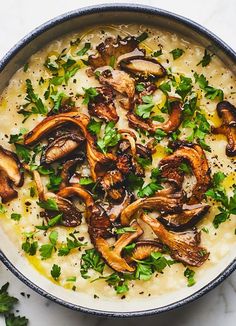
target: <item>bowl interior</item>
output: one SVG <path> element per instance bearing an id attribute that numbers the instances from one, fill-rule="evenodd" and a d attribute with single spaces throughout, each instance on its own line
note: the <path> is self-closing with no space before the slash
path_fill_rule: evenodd
<path id="1" fill-rule="evenodd" d="M 178 17 L 159 10 L 135 7 L 105 7 L 99 6 L 99 8 L 87 9 L 67 14 L 62 17 L 57 18 L 34 31 L 20 42 L 4 58 L 0 64 L 0 92 L 6 87 L 8 82 L 17 69 L 23 65 L 31 55 L 42 48 L 49 42 L 64 34 L 68 33 L 96 25 L 125 23 L 137 23 L 155 26 L 182 34 L 205 47 L 213 50 L 224 63 L 236 71 L 235 58 L 233 52 L 228 47 L 224 48 L 224 44 L 219 42 L 214 36 L 209 37 L 207 31 L 201 30 L 195 25 Z M 118 315 L 121 316 L 147 314 L 154 312 L 159 312 L 173 308 L 198 297 L 208 289 L 214 286 L 233 270 L 235 264 L 231 263 L 235 260 L 235 246 L 231 251 L 218 265 L 213 268 L 192 288 L 184 288 L 177 292 L 146 299 L 137 299 L 130 301 L 102 299 L 98 300 L 92 298 L 84 293 L 74 292 L 67 290 L 52 283 L 37 272 L 17 251 L 14 245 L 9 239 L 7 235 L 0 228 L 0 235 L 1 241 L 0 248 L 2 252 L 2 259 L 14 273 L 28 284 L 39 292 L 58 302 L 66 305 L 71 308 L 102 314 Z"/>

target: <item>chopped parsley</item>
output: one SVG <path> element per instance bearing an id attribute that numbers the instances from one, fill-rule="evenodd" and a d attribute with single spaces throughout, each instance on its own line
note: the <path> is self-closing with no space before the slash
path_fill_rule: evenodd
<path id="1" fill-rule="evenodd" d="M 148 37 L 148 33 L 147 32 L 143 32 L 142 34 L 137 37 L 136 38 L 138 42 L 139 43 L 140 43 L 147 39 Z"/>
<path id="2" fill-rule="evenodd" d="M 50 198 L 45 201 L 41 201 L 36 203 L 40 206 L 40 207 L 45 209 L 48 210 L 53 211 L 57 211 L 59 210 L 58 206 L 56 202 L 53 198 Z"/>
<path id="3" fill-rule="evenodd" d="M 2 203 L 0 203 L 0 213 L 2 214 L 6 213 L 6 209 Z"/>
<path id="4" fill-rule="evenodd" d="M 78 56 L 84 56 L 88 51 L 91 47 L 91 44 L 89 43 L 85 43 L 83 48 L 76 53 Z"/>
<path id="5" fill-rule="evenodd" d="M 223 101 L 224 97 L 224 94 L 222 90 L 220 89 L 215 88 L 211 86 L 209 86 L 209 82 L 207 81 L 205 76 L 203 74 L 199 75 L 196 73 L 194 73 L 194 77 L 197 84 L 198 82 L 199 87 L 205 92 L 205 97 L 214 101 L 217 97 L 219 101 Z"/>
<path id="6" fill-rule="evenodd" d="M 215 55 L 213 54 L 208 53 L 206 49 L 205 49 L 203 58 L 202 59 L 197 65 L 197 66 L 201 64 L 203 66 L 201 67 L 205 67 L 208 66 L 211 61 L 211 58 Z"/>
<path id="7" fill-rule="evenodd" d="M 69 238 L 67 237 L 66 241 L 67 240 L 66 244 L 62 245 L 63 246 L 59 248 L 58 252 L 58 256 L 67 256 L 70 252 L 70 251 L 74 249 L 79 248 L 86 246 L 86 243 L 83 243 L 79 241 L 78 240 L 73 233 L 71 233 L 68 235 L 72 238 Z"/>
<path id="8" fill-rule="evenodd" d="M 28 163 L 31 161 L 31 150 L 26 147 L 25 146 L 21 144 L 15 143 L 15 147 L 17 156 L 18 156 L 23 162 Z"/>
<path id="9" fill-rule="evenodd" d="M 228 197 L 225 190 L 222 185 L 223 180 L 226 176 L 222 172 L 218 172 L 213 175 L 213 187 L 206 192 L 207 196 L 222 204 L 218 208 L 220 212 L 220 213 L 215 216 L 213 222 L 213 227 L 218 228 L 222 223 L 226 221 L 230 218 L 231 214 L 236 214 L 236 188 L 234 185 L 234 190 L 233 194 L 229 199 Z"/>
<path id="10" fill-rule="evenodd" d="M 91 87 L 89 88 L 83 88 L 84 92 L 84 97 L 83 104 L 87 104 L 91 101 L 93 101 L 95 97 L 99 95 L 99 92 L 95 89 L 97 88 Z"/>
<path id="11" fill-rule="evenodd" d="M 52 231 L 49 236 L 49 239 L 50 243 L 42 245 L 39 249 L 42 261 L 43 260 L 45 260 L 51 257 L 54 249 L 55 251 L 56 249 L 56 245 L 58 238 L 58 232 L 56 231 Z"/>
<path id="12" fill-rule="evenodd" d="M 158 50 L 154 51 L 151 55 L 153 57 L 158 57 L 162 55 L 163 53 L 161 48 L 160 50 Z"/>
<path id="13" fill-rule="evenodd" d="M 166 94 L 171 91 L 171 87 L 170 82 L 166 82 L 164 83 L 163 83 L 159 85 L 159 89 L 165 94 Z"/>
<path id="14" fill-rule="evenodd" d="M 90 119 L 90 121 L 87 127 L 88 130 L 93 134 L 98 135 L 100 132 L 102 124 L 102 122 L 94 120 L 95 119 Z"/>
<path id="15" fill-rule="evenodd" d="M 83 177 L 85 178 L 80 178 L 79 183 L 81 185 L 89 185 L 94 184 L 94 182 L 91 178 L 87 177 Z"/>
<path id="16" fill-rule="evenodd" d="M 59 278 L 61 274 L 61 267 L 56 264 L 55 263 L 52 267 L 51 272 L 50 271 L 52 278 L 53 276 L 53 279 L 57 281 Z"/>
<path id="17" fill-rule="evenodd" d="M 28 325 L 28 321 L 29 321 L 26 317 L 16 316 L 12 313 L 11 314 L 5 315 L 5 322 L 6 326 L 26 326 Z"/>
<path id="18" fill-rule="evenodd" d="M 80 272 L 82 277 L 86 279 L 91 277 L 88 274 L 89 269 L 93 269 L 94 270 L 97 272 L 102 274 L 104 269 L 105 265 L 104 261 L 102 260 L 99 254 L 96 250 L 97 249 L 91 248 L 93 249 L 86 249 L 81 258 L 81 265 Z"/>
<path id="19" fill-rule="evenodd" d="M 140 83 L 136 85 L 136 89 L 138 92 L 142 92 L 145 91 L 145 86 L 141 83 Z"/>
<path id="20" fill-rule="evenodd" d="M 160 168 L 153 168 L 151 174 L 151 182 L 143 187 L 138 191 L 138 196 L 141 197 L 148 197 L 154 195 L 156 191 L 163 189 L 163 188 L 160 183 L 161 181 L 161 171 L 158 169 Z"/>
<path id="21" fill-rule="evenodd" d="M 17 213 L 12 213 L 11 215 L 11 219 L 17 221 L 19 221 L 21 218 L 22 217 L 21 214 Z"/>
<path id="22" fill-rule="evenodd" d="M 137 176 L 133 173 L 129 173 L 127 177 L 127 187 L 132 191 L 138 189 L 142 187 L 144 182 L 142 178 L 138 176 Z"/>
<path id="23" fill-rule="evenodd" d="M 181 75 L 180 78 L 180 83 L 177 85 L 176 92 L 179 96 L 180 95 L 183 100 L 185 99 L 187 95 L 191 92 L 193 86 L 192 83 L 192 79 L 188 77 Z"/>
<path id="24" fill-rule="evenodd" d="M 142 96 L 142 100 L 144 104 L 140 104 L 136 107 L 135 112 L 137 115 L 145 119 L 150 117 L 151 112 L 154 106 L 153 97 L 154 96 L 148 95 L 144 95 L 146 96 Z"/>
<path id="25" fill-rule="evenodd" d="M 184 275 L 187 279 L 188 283 L 188 287 L 189 287 L 193 286 L 196 282 L 194 278 L 195 272 L 192 270 L 188 268 L 186 268 L 185 272 L 184 270 Z"/>
<path id="26" fill-rule="evenodd" d="M 99 148 L 100 148 L 102 152 L 106 153 L 109 147 L 112 147 L 116 145 L 120 141 L 121 137 L 116 128 L 115 129 L 115 124 L 114 122 L 110 122 L 106 125 L 103 138 L 98 139 L 97 144 Z"/>
<path id="27" fill-rule="evenodd" d="M 136 229 L 132 227 L 123 227 L 121 228 L 116 228 L 114 231 L 114 233 L 119 235 L 122 234 L 126 233 L 127 232 L 131 232 L 131 233 L 136 231 Z"/>
<path id="28" fill-rule="evenodd" d="M 183 49 L 177 48 L 175 49 L 174 49 L 171 51 L 170 52 L 172 55 L 174 60 L 175 60 L 182 56 L 185 51 Z"/>
<path id="29" fill-rule="evenodd" d="M 18 299 L 9 295 L 7 291 L 9 286 L 9 283 L 7 283 L 1 287 L 0 292 L 0 313 L 7 313 L 11 311 L 13 307 L 18 301 Z"/>
<path id="30" fill-rule="evenodd" d="M 51 227 L 52 227 L 60 223 L 62 219 L 63 214 L 59 214 L 49 220 L 47 225 L 44 224 L 40 226 L 36 226 L 37 229 L 44 230 L 46 231 L 47 230 Z"/>

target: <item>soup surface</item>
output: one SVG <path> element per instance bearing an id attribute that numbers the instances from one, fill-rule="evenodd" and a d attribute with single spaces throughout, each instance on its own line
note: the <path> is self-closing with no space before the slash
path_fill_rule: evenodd
<path id="1" fill-rule="evenodd" d="M 24 184 L 18 187 L 7 170 L 8 163 L 0 163 L 1 184 L 8 183 L 19 195 L 8 199 L 4 185 L 0 191 L 3 200 L 0 209 L 0 225 L 13 241 L 20 255 L 24 255 L 38 271 L 53 282 L 73 291 L 85 292 L 97 298 L 104 297 L 130 300 L 134 297 L 157 296 L 195 284 L 228 254 L 236 242 L 235 214 L 236 210 L 235 177 L 236 133 L 235 129 L 236 79 L 229 69 L 210 51 L 174 33 L 154 28 L 134 25 L 101 26 L 66 36 L 52 42 L 31 57 L 24 67 L 17 71 L 0 97 L 2 162 L 9 153 L 4 150 L 15 152 L 20 161 L 20 169 L 24 174 Z M 65 200 L 62 205 L 57 196 Z"/>

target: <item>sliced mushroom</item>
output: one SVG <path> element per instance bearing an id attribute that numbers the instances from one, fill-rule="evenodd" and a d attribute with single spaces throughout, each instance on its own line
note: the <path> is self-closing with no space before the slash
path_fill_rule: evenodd
<path id="1" fill-rule="evenodd" d="M 98 95 L 93 99 L 89 101 L 88 108 L 90 115 L 95 116 L 108 122 L 110 121 L 117 122 L 119 118 L 117 114 L 116 109 L 114 102 L 114 95 L 111 88 L 109 87 L 97 87 L 96 90 L 98 91 Z"/>
<path id="2" fill-rule="evenodd" d="M 49 117 L 40 122 L 32 131 L 25 135 L 24 141 L 26 145 L 31 145 L 35 143 L 45 136 L 50 132 L 63 125 L 67 123 L 72 123 L 78 126 L 82 132 L 84 137 L 86 140 L 86 144 L 87 156 L 89 163 L 91 171 L 92 179 L 96 180 L 98 176 L 103 175 L 114 163 L 116 159 L 114 155 L 110 154 L 111 153 L 104 154 L 98 151 L 96 147 L 94 138 L 92 136 L 86 128 L 90 119 L 84 114 L 76 112 L 67 112 L 69 113 L 60 114 L 55 116 Z"/>
<path id="3" fill-rule="evenodd" d="M 135 247 L 131 255 L 131 260 L 142 260 L 147 258 L 154 252 L 163 252 L 163 244 L 157 241 L 153 240 L 140 240 L 136 242 L 135 243 Z"/>
<path id="4" fill-rule="evenodd" d="M 171 256 L 178 261 L 180 261 L 185 264 L 192 266 L 197 267 L 201 266 L 208 258 L 209 254 L 204 248 L 199 246 L 200 240 L 200 234 L 195 231 L 197 230 L 191 230 L 179 233 L 175 233 L 167 230 L 165 228 L 160 222 L 153 218 L 145 214 L 142 217 L 143 221 L 147 223 L 150 226 L 161 242 L 169 247 Z"/>
<path id="5" fill-rule="evenodd" d="M 121 212 L 129 205 L 130 205 L 133 198 L 133 194 L 126 190 L 124 190 L 125 195 L 124 193 L 123 199 L 120 203 L 116 203 L 108 206 L 106 210 L 110 220 L 113 222 L 117 220 L 120 216 Z"/>
<path id="6" fill-rule="evenodd" d="M 223 101 L 217 104 L 217 111 L 219 116 L 222 120 L 222 124 L 221 126 L 216 128 L 212 128 L 212 132 L 215 134 L 224 134 L 227 138 L 228 143 L 226 147 L 226 155 L 231 157 L 236 155 L 236 107 L 231 104 L 231 103 L 227 101 Z"/>
<path id="7" fill-rule="evenodd" d="M 119 272 L 132 272 L 134 269 L 130 266 L 128 264 L 125 259 L 121 257 L 121 253 L 122 249 L 134 239 L 135 239 L 141 235 L 143 231 L 140 227 L 136 222 L 132 225 L 136 230 L 135 232 L 123 234 L 112 247 L 109 244 L 105 239 L 111 236 L 110 230 L 112 226 L 109 218 L 104 210 L 99 205 L 95 204 L 91 195 L 79 186 L 74 186 L 62 189 L 59 193 L 60 196 L 65 197 L 70 197 L 76 195 L 83 199 L 86 205 L 87 211 L 86 217 L 88 224 L 88 230 L 90 237 L 91 241 L 95 247 L 101 255 L 106 261 L 109 266 Z"/>
<path id="8" fill-rule="evenodd" d="M 166 75 L 166 71 L 164 67 L 156 60 L 152 58 L 145 58 L 142 56 L 136 56 L 138 57 L 134 57 L 122 60 L 120 63 L 121 68 L 139 78 L 139 79 L 146 80 L 155 80 L 159 78 L 163 77 Z"/>
<path id="9" fill-rule="evenodd" d="M 67 186 L 69 185 L 69 181 L 75 171 L 75 169 L 78 164 L 83 162 L 85 158 L 83 153 L 80 153 L 79 157 L 77 157 L 73 159 L 67 161 L 63 164 L 61 172 L 61 176 L 60 174 L 62 180 L 60 185 L 60 189 L 62 189 Z"/>
<path id="10" fill-rule="evenodd" d="M 124 54 L 129 53 L 133 51 L 138 48 L 138 42 L 135 37 L 127 37 L 123 39 L 122 39 L 118 36 L 116 40 L 115 39 L 111 37 L 107 38 L 104 42 L 100 43 L 97 47 L 98 54 L 89 56 L 88 61 L 89 65 L 93 67 L 93 68 L 97 68 L 105 66 L 109 66 L 111 62 L 111 58 L 115 58 L 113 60 L 117 61 L 120 56 Z"/>
<path id="11" fill-rule="evenodd" d="M 53 194 L 54 193 L 49 193 L 49 192 L 45 194 L 45 200 L 52 199 L 55 201 L 58 207 L 58 212 L 56 213 L 62 213 L 62 217 L 61 224 L 67 227 L 75 227 L 81 224 L 82 216 L 81 212 L 78 209 L 71 201 L 58 195 Z M 52 211 L 46 210 L 47 214 L 46 215 L 51 218 L 56 215 L 54 211 Z"/>
<path id="12" fill-rule="evenodd" d="M 176 143 L 177 148 L 174 153 L 165 158 L 160 161 L 159 166 L 162 171 L 162 176 L 170 182 L 175 182 L 179 189 L 183 181 L 183 177 L 182 173 L 179 168 L 181 163 L 185 162 L 189 164 L 196 178 L 196 183 L 192 191 L 192 196 L 188 199 L 188 203 L 191 204 L 199 203 L 204 197 L 206 192 L 211 185 L 211 181 L 210 170 L 207 159 L 203 150 L 200 145 L 196 144 L 188 144 L 181 142 L 178 144 Z M 176 180 L 173 179 L 176 178 Z"/>
<path id="13" fill-rule="evenodd" d="M 123 176 L 119 170 L 116 169 L 111 171 L 106 172 L 102 178 L 100 179 L 100 183 L 103 190 L 105 191 L 109 198 L 115 201 L 121 201 L 123 198 L 125 193 L 124 191 L 123 184 L 124 180 Z"/>
<path id="14" fill-rule="evenodd" d="M 23 185 L 24 180 L 24 176 L 22 170 L 22 166 L 17 156 L 17 155 L 10 151 L 5 149 L 0 145 L 0 197 L 2 198 L 2 202 L 4 203 L 8 202 L 17 197 L 17 192 L 18 191 L 14 190 L 13 186 L 14 184 L 17 188 Z"/>
<path id="15" fill-rule="evenodd" d="M 121 224 L 124 225 L 129 225 L 132 218 L 140 209 L 147 209 L 158 210 L 160 213 L 169 212 L 169 213 L 174 212 L 181 210 L 182 204 L 181 205 L 181 200 L 178 198 L 173 198 L 167 197 L 157 196 L 155 197 L 141 198 L 135 201 L 125 208 L 121 214 Z"/>
<path id="16" fill-rule="evenodd" d="M 177 130 L 179 127 L 182 121 L 182 110 L 183 110 L 181 102 L 176 100 L 177 101 L 172 101 L 170 104 L 170 112 L 169 119 L 165 122 L 160 124 L 152 123 L 154 122 L 150 119 L 143 119 L 132 112 L 127 112 L 127 116 L 130 126 L 136 129 L 139 128 L 147 131 L 152 134 L 154 134 L 158 128 L 162 130 L 168 134 L 173 132 Z"/>
<path id="17" fill-rule="evenodd" d="M 41 157 L 41 164 L 49 164 L 61 159 L 65 157 L 82 145 L 85 139 L 81 136 L 75 133 L 68 133 L 56 139 L 52 142 L 45 148 Z"/>
<path id="18" fill-rule="evenodd" d="M 130 102 L 132 102 L 134 97 L 135 91 L 135 86 L 134 81 L 126 72 L 118 70 L 105 70 L 100 74 L 99 79 L 100 83 L 104 85 L 112 87 L 114 90 L 128 98 Z"/>
<path id="19" fill-rule="evenodd" d="M 206 215 L 210 208 L 210 206 L 208 205 L 204 205 L 200 204 L 198 205 L 191 205 L 184 208 L 181 212 L 173 214 L 163 215 L 158 218 L 158 219 L 162 224 L 166 226 L 167 229 L 174 231 L 184 231 L 194 226 Z"/>

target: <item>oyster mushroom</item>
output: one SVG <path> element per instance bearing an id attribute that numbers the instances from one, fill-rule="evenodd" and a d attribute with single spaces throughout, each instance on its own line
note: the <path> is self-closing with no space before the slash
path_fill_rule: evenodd
<path id="1" fill-rule="evenodd" d="M 198 205 L 189 205 L 191 206 L 186 205 L 184 205 L 188 207 L 184 207 L 183 211 L 182 211 L 178 213 L 165 215 L 161 215 L 158 219 L 167 229 L 174 231 L 184 231 L 194 226 L 206 215 L 210 208 L 210 206 L 208 205 L 204 205 L 200 204 Z"/>
<path id="2" fill-rule="evenodd" d="M 98 95 L 89 101 L 88 106 L 88 110 L 90 114 L 90 115 L 95 116 L 108 122 L 110 121 L 117 122 L 119 118 L 117 114 L 116 109 L 114 102 L 114 95 L 111 88 L 109 87 L 97 87 L 96 89 L 98 93 Z"/>
<path id="3" fill-rule="evenodd" d="M 169 118 L 166 122 L 158 124 L 154 123 L 151 119 L 144 119 L 138 116 L 133 112 L 129 112 L 128 111 L 127 116 L 130 126 L 136 129 L 139 128 L 147 131 L 152 134 L 154 134 L 158 128 L 162 130 L 168 134 L 173 132 L 177 130 L 179 127 L 182 121 L 182 110 L 183 110 L 181 102 L 177 100 L 170 102 L 170 113 Z"/>
<path id="4" fill-rule="evenodd" d="M 190 165 L 193 172 L 196 178 L 196 183 L 193 188 L 191 197 L 187 200 L 189 204 L 195 204 L 200 202 L 204 197 L 206 192 L 211 185 L 211 181 L 210 170 L 207 159 L 203 150 L 200 145 L 196 144 L 192 144 L 181 142 L 176 144 L 177 148 L 174 153 L 165 158 L 160 161 L 159 166 L 162 171 L 162 175 L 166 180 L 170 182 L 174 182 L 179 189 L 182 185 L 183 179 L 183 174 L 179 168 L 181 163 L 185 162 Z M 173 179 L 176 178 L 176 180 Z"/>
<path id="5" fill-rule="evenodd" d="M 62 180 L 60 185 L 60 189 L 61 189 L 69 185 L 69 181 L 73 174 L 74 174 L 76 166 L 84 161 L 85 157 L 83 153 L 79 153 L 82 154 L 73 159 L 71 159 L 65 162 L 62 167 L 61 174 L 60 176 Z"/>
<path id="6" fill-rule="evenodd" d="M 66 134 L 61 136 L 50 143 L 49 144 L 43 151 L 41 158 L 41 164 L 49 164 L 59 160 L 65 157 L 75 150 L 83 144 L 85 139 L 77 133 L 67 133 Z"/>
<path id="7" fill-rule="evenodd" d="M 16 154 L 8 150 L 7 150 L 0 145 L 0 197 L 2 198 L 2 202 L 4 203 L 8 202 L 17 197 L 17 192 L 13 187 L 13 185 L 17 187 L 19 187 L 23 185 L 24 180 L 24 176 L 22 170 L 22 166 Z"/>
<path id="8" fill-rule="evenodd" d="M 133 57 L 124 59 L 120 61 L 120 67 L 124 70 L 132 74 L 142 80 L 147 80 L 152 81 L 165 76 L 166 75 L 166 71 L 164 67 L 156 60 L 153 58 L 148 58 L 141 56 L 136 56 L 138 57 Z"/>
<path id="9" fill-rule="evenodd" d="M 115 201 L 121 201 L 124 196 L 124 188 L 121 186 L 123 186 L 124 178 L 122 174 L 119 170 L 118 171 L 117 169 L 106 172 L 104 175 L 100 180 L 100 183 L 103 190 L 105 191 L 109 198 Z"/>
<path id="10" fill-rule="evenodd" d="M 200 234 L 195 231 L 197 230 L 189 230 L 184 232 L 178 233 L 171 232 L 166 230 L 164 226 L 157 220 L 145 214 L 142 217 L 143 221 L 149 225 L 162 243 L 168 246 L 170 250 L 170 254 L 175 260 L 180 261 L 185 264 L 192 266 L 197 267 L 201 266 L 208 258 L 209 254 L 204 248 L 199 246 L 200 240 Z"/>
<path id="11" fill-rule="evenodd" d="M 132 226 L 135 230 L 135 232 L 128 232 L 122 235 L 112 247 L 105 238 L 111 237 L 111 233 L 112 225 L 110 220 L 108 216 L 105 211 L 99 205 L 95 204 L 93 199 L 91 195 L 81 187 L 78 185 L 75 186 L 63 188 L 58 194 L 63 197 L 77 196 L 82 199 L 85 203 L 86 207 L 86 217 L 88 224 L 88 230 L 90 237 L 91 241 L 95 247 L 110 267 L 119 272 L 132 272 L 134 269 L 127 263 L 125 259 L 121 257 L 121 252 L 124 247 L 142 234 L 142 230 L 136 221 Z"/>
<path id="12" fill-rule="evenodd" d="M 33 174 L 33 178 L 36 184 L 39 199 L 43 202 L 48 200 L 49 199 L 53 199 L 56 203 L 58 207 L 58 211 L 53 211 L 45 209 L 45 213 L 43 215 L 47 218 L 45 219 L 49 219 L 54 218 L 55 214 L 62 213 L 62 217 L 61 224 L 67 227 L 75 227 L 81 224 L 82 216 L 81 212 L 78 209 L 71 201 L 65 198 L 64 198 L 58 194 L 55 194 L 51 192 L 45 192 L 45 190 L 41 180 L 39 172 L 36 170 L 31 171 L 29 166 L 26 164 L 24 164 L 24 169 L 29 172 Z"/>
<path id="13" fill-rule="evenodd" d="M 124 193 L 122 201 L 118 203 L 113 204 L 109 206 L 108 206 L 106 210 L 110 220 L 113 222 L 117 220 L 120 216 L 121 212 L 129 205 L 130 205 L 133 198 L 133 194 L 126 190 L 124 190 Z"/>
<path id="14" fill-rule="evenodd" d="M 227 101 L 223 101 L 217 104 L 217 111 L 219 116 L 222 120 L 222 125 L 219 127 L 213 127 L 211 131 L 215 134 L 224 134 L 227 138 L 228 143 L 226 147 L 226 155 L 231 157 L 236 155 L 236 107 L 231 104 L 231 103 Z"/>
<path id="15" fill-rule="evenodd" d="M 154 252 L 162 252 L 163 250 L 163 244 L 155 240 L 137 240 L 139 241 L 135 242 L 135 247 L 133 251 L 132 252 L 131 257 L 130 255 L 131 260 L 142 260 L 147 258 Z"/>
<path id="16" fill-rule="evenodd" d="M 115 39 L 111 37 L 106 38 L 104 42 L 100 43 L 96 48 L 98 52 L 98 53 L 94 55 L 90 55 L 88 59 L 88 64 L 94 68 L 96 69 L 97 68 L 105 66 L 109 66 L 111 63 L 111 59 L 112 57 L 115 62 L 115 66 L 119 57 L 123 55 L 128 53 L 132 53 L 135 49 L 138 49 L 138 42 L 136 38 L 134 37 L 127 37 L 123 39 L 121 39 L 118 35 L 117 39 Z M 142 52 L 140 51 L 140 49 L 138 53 Z"/>
<path id="17" fill-rule="evenodd" d="M 126 72 L 118 70 L 105 70 L 100 74 L 99 79 L 100 83 L 104 85 L 112 87 L 113 89 L 122 95 L 128 100 L 129 104 L 129 108 L 132 106 L 133 100 L 135 93 L 135 86 L 134 81 Z M 123 105 L 128 108 L 128 105 Z"/>
<path id="18" fill-rule="evenodd" d="M 141 198 L 135 201 L 128 206 L 122 211 L 121 216 L 121 224 L 124 225 L 129 225 L 132 218 L 140 209 L 150 209 L 157 210 L 161 213 L 162 212 L 169 212 L 169 213 L 173 212 L 180 211 L 182 206 L 181 201 L 179 198 L 175 198 L 159 196 L 154 196 L 156 197 Z"/>
<path id="19" fill-rule="evenodd" d="M 71 123 L 79 127 L 83 135 L 86 140 L 86 144 L 87 156 L 91 171 L 92 179 L 96 180 L 98 176 L 102 175 L 113 165 L 115 160 L 115 156 L 109 153 L 105 154 L 102 153 L 97 150 L 93 136 L 88 132 L 87 127 L 89 120 L 89 118 L 84 114 L 76 112 L 70 112 L 61 114 L 46 118 L 42 121 L 31 131 L 25 135 L 24 141 L 25 145 L 31 145 L 39 141 L 43 137 L 44 137 L 50 132 L 58 128 L 67 123 Z"/>

